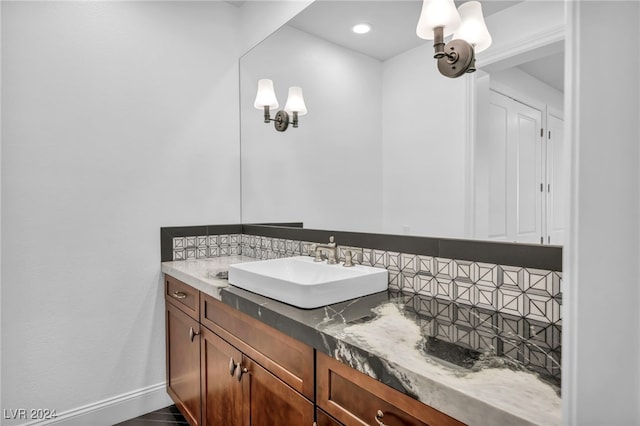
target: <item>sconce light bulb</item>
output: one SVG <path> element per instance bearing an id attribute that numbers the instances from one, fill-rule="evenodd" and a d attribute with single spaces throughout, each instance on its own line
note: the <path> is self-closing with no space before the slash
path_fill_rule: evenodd
<path id="1" fill-rule="evenodd" d="M 458 8 L 461 18 L 461 23 L 458 29 L 453 36 L 454 39 L 461 39 L 466 41 L 474 47 L 475 54 L 487 49 L 491 45 L 492 41 L 484 19 L 480 2 L 476 1 L 470 1 L 463 4 Z"/>
<path id="2" fill-rule="evenodd" d="M 287 113 L 291 114 L 295 112 L 300 116 L 307 114 L 307 110 L 304 99 L 303 94 L 301 87 L 294 87 L 289 88 L 288 96 L 286 104 L 284 109 Z"/>
<path id="3" fill-rule="evenodd" d="M 460 16 L 457 11 L 453 0 L 423 0 L 422 10 L 416 30 L 418 37 L 428 40 L 434 40 L 434 28 L 443 27 L 443 36 L 446 37 L 454 32 L 460 24 Z"/>
<path id="4" fill-rule="evenodd" d="M 256 97 L 254 103 L 254 107 L 258 109 L 264 109 L 265 105 L 272 109 L 276 109 L 279 105 L 276 97 L 273 85 L 273 81 L 269 79 L 260 79 L 258 82 L 258 87 Z"/>

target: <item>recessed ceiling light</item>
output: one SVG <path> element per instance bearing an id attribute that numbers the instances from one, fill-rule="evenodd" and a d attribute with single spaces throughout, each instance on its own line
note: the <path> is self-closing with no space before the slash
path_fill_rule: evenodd
<path id="1" fill-rule="evenodd" d="M 371 31 L 373 27 L 371 24 L 365 23 L 359 23 L 361 24 L 357 24 L 352 27 L 352 31 L 357 34 L 365 34 Z"/>

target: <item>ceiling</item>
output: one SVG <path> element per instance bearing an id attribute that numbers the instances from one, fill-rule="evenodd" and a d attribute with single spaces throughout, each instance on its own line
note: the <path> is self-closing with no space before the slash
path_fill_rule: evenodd
<path id="1" fill-rule="evenodd" d="M 377 0 L 371 1 L 355 0 L 351 1 L 317 0 L 288 22 L 290 26 L 331 42 L 383 61 L 411 49 L 432 41 L 420 39 L 415 32 L 422 5 L 422 0 Z M 560 91 L 564 90 L 563 53 L 561 52 L 519 65 L 519 68 Z M 481 0 L 485 18 L 517 4 L 524 0 Z M 359 35 L 350 30 L 356 23 L 370 23 L 374 28 L 369 34 Z M 456 1 L 457 6 L 464 2 Z"/>

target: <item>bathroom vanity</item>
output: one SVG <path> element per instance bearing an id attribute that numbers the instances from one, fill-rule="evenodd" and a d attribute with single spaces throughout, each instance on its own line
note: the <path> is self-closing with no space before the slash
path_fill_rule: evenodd
<path id="1" fill-rule="evenodd" d="M 434 302 L 390 290 L 316 309 L 301 309 L 231 286 L 216 274 L 227 270 L 229 264 L 257 260 L 244 255 L 187 261 L 164 262 L 167 333 L 167 391 L 192 425 L 240 424 L 245 425 L 435 425 L 560 424 L 560 399 L 555 388 L 530 372 L 498 365 L 487 355 L 436 342 L 426 336 L 425 326 L 414 309 L 417 304 Z"/>

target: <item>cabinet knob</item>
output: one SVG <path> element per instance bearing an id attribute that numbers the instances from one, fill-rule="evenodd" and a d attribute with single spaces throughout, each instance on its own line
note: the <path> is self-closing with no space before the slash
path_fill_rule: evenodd
<path id="1" fill-rule="evenodd" d="M 242 379 L 243 374 L 247 373 L 248 372 L 247 368 L 243 367 L 242 367 L 238 364 L 236 372 L 236 379 L 237 379 L 239 383 Z"/>
<path id="2" fill-rule="evenodd" d="M 380 426 L 385 426 L 385 425 L 382 421 L 383 416 L 384 418 L 384 413 L 380 410 L 378 410 L 376 414 L 375 419 L 376 423 Z"/>
<path id="3" fill-rule="evenodd" d="M 186 293 L 178 291 L 174 291 L 172 295 L 173 295 L 174 298 L 181 299 L 186 299 L 187 295 Z"/>
<path id="4" fill-rule="evenodd" d="M 200 334 L 199 332 L 194 330 L 193 327 L 190 327 L 189 335 L 191 342 L 193 342 L 196 336 Z"/>

